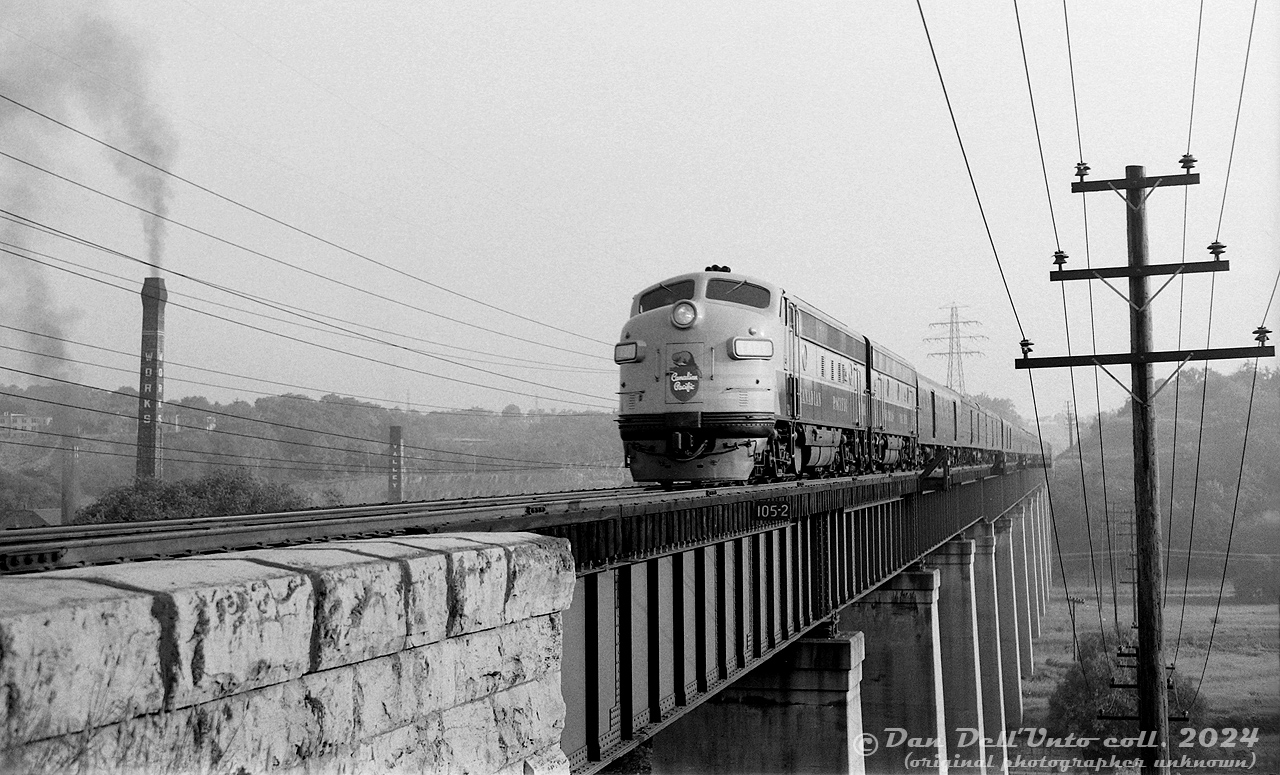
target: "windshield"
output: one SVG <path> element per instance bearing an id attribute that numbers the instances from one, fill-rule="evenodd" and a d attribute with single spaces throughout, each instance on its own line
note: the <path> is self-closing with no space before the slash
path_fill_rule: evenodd
<path id="1" fill-rule="evenodd" d="M 739 280 L 735 280 L 715 278 L 708 280 L 706 291 L 706 298 L 716 300 L 723 300 L 758 308 L 765 309 L 770 306 L 770 292 L 766 288 Z"/>
<path id="2" fill-rule="evenodd" d="M 677 301 L 694 298 L 694 280 L 684 280 L 668 284 L 661 284 L 657 287 L 646 292 L 640 296 L 638 312 L 642 313 L 651 310 L 670 305 Z"/>

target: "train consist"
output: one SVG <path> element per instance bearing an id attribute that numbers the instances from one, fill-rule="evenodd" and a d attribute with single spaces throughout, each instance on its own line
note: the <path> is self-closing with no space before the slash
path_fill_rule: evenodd
<path id="1" fill-rule="evenodd" d="M 920 374 L 904 359 L 773 284 L 733 273 L 726 267 L 713 267 L 661 281 L 637 294 L 613 357 L 620 367 L 620 405 L 618 423 L 628 466 L 636 482 L 745 482 L 911 470 L 928 473 L 949 465 L 1021 466 L 1042 460 L 1038 437 L 998 413 Z"/>

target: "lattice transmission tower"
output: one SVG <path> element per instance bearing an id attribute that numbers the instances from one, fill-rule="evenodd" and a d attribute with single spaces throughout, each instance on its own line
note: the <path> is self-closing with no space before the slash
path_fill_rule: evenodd
<path id="1" fill-rule="evenodd" d="M 963 360 L 965 356 L 981 356 L 985 354 L 980 351 L 966 348 L 966 342 L 988 339 L 982 334 L 966 333 L 970 327 L 982 325 L 976 320 L 961 320 L 959 310 L 963 306 L 954 302 L 939 309 L 949 309 L 949 320 L 929 324 L 930 328 L 947 328 L 947 334 L 939 336 L 927 337 L 922 341 L 931 342 L 947 342 L 947 350 L 943 352 L 928 353 L 928 357 L 947 357 L 947 374 L 946 383 L 948 388 L 965 393 L 965 384 L 963 370 Z"/>

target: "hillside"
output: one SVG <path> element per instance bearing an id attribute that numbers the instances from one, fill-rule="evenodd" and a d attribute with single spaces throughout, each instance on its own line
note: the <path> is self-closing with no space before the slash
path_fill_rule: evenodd
<path id="1" fill-rule="evenodd" d="M 1243 467 L 1240 462 L 1253 372 L 1251 365 L 1230 374 L 1184 368 L 1181 378 L 1170 383 L 1157 397 L 1157 457 L 1160 487 L 1159 509 L 1165 543 L 1172 547 L 1170 577 L 1184 575 L 1189 540 L 1192 548 L 1192 576 L 1220 575 L 1234 513 L 1235 527 L 1232 554 L 1240 554 L 1240 562 L 1266 562 L 1266 558 L 1246 556 L 1277 552 L 1275 519 L 1280 518 L 1280 371 L 1258 371 Z M 1081 426 L 1081 446 L 1067 449 L 1056 457 L 1051 485 L 1058 536 L 1070 576 L 1082 583 L 1087 573 L 1091 537 L 1100 575 L 1106 575 L 1106 545 L 1110 536 L 1118 568 L 1126 566 L 1133 499 L 1131 408 L 1127 405 Z"/>
<path id="2" fill-rule="evenodd" d="M 613 414 L 524 411 L 512 404 L 500 413 L 483 409 L 447 412 L 404 411 L 330 394 L 317 400 L 296 394 L 222 404 L 196 396 L 170 403 L 164 439 L 166 480 L 195 478 L 217 470 L 244 470 L 261 479 L 290 485 L 318 504 L 380 502 L 387 498 L 388 442 L 390 426 L 403 427 L 407 499 L 473 496 L 503 492 L 601 487 L 621 484 L 626 478 Z M 38 428 L 33 433 L 9 433 L 0 447 L 0 510 L 53 508 L 59 505 L 62 470 L 60 444 L 74 435 L 80 446 L 78 479 L 83 500 L 91 500 L 111 488 L 133 481 L 136 437 L 136 391 L 94 392 L 60 386 L 35 386 L 25 389 L 9 386 L 0 411 L 36 417 Z"/>

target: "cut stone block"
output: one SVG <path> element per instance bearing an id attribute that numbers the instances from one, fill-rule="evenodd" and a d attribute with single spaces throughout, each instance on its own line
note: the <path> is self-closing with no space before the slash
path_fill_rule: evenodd
<path id="1" fill-rule="evenodd" d="M 252 563 L 229 556 L 163 561 L 132 565 L 81 569 L 49 574 L 49 578 L 70 577 L 154 593 L 161 631 L 160 650 L 166 685 L 166 707 L 170 710 L 297 678 L 308 670 L 314 605 L 312 584 L 305 574 Z"/>
<path id="2" fill-rule="evenodd" d="M 0 748 L 104 725 L 135 715 L 159 711 L 164 697 L 159 649 L 160 626 L 153 614 L 152 596 L 70 579 L 50 579 L 45 576 L 0 577 Z"/>
<path id="3" fill-rule="evenodd" d="M 503 621 L 513 622 L 567 609 L 573 600 L 574 563 L 572 555 L 564 541 L 548 537 L 501 533 L 458 534 L 479 543 L 502 546 L 507 551 L 508 579 Z"/>
<path id="4" fill-rule="evenodd" d="M 400 567 L 395 561 L 375 558 L 322 545 L 305 547 L 239 552 L 231 556 L 305 574 L 310 579 L 315 595 L 315 624 L 310 641 L 310 670 L 314 671 L 359 662 L 403 649 L 407 631 L 405 605 L 406 585 Z"/>

